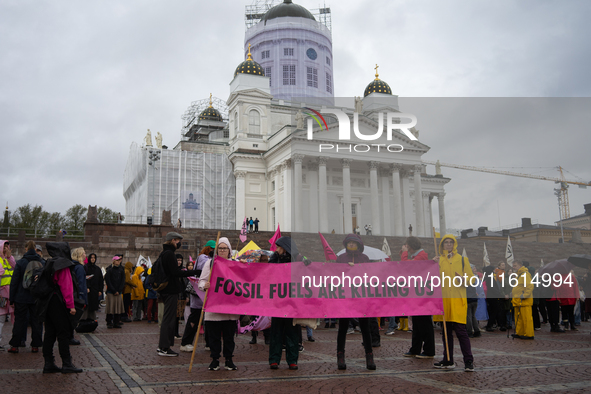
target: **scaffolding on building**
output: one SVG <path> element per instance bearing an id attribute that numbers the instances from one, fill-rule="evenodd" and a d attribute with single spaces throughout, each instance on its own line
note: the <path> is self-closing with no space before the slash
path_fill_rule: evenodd
<path id="1" fill-rule="evenodd" d="M 210 98 L 195 101 L 193 101 L 181 117 L 182 121 L 181 138 L 182 140 L 193 125 L 197 123 L 199 115 L 210 105 Z M 228 113 L 228 107 L 225 101 L 216 97 L 212 97 L 211 99 L 213 107 L 219 111 L 222 117 L 223 121 L 228 122 L 229 118 Z"/>
<path id="2" fill-rule="evenodd" d="M 162 224 L 162 210 L 170 211 L 173 224 L 181 219 L 183 227 L 213 229 L 235 229 L 235 181 L 232 164 L 225 154 L 209 153 L 163 149 L 157 162 L 150 165 L 149 152 L 153 147 L 140 146 L 134 142 L 130 148 L 130 153 L 124 174 L 124 195 L 126 202 L 126 223 L 150 223 L 156 225 Z"/>
<path id="3" fill-rule="evenodd" d="M 283 1 L 275 0 L 256 0 L 250 5 L 245 6 L 245 25 L 247 30 L 260 22 L 268 10 L 281 3 Z M 324 25 L 332 32 L 331 8 L 325 5 L 316 9 L 311 9 L 309 10 L 316 20 Z"/>

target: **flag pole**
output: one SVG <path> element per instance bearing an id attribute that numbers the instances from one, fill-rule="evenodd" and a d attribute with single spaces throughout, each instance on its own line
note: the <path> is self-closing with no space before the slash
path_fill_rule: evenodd
<path id="1" fill-rule="evenodd" d="M 203 301 L 203 306 L 202 308 L 198 326 L 193 345 L 193 349 L 188 372 L 190 373 L 192 369 L 192 365 L 194 360 L 195 352 L 203 320 L 205 311 L 205 305 L 209 288 L 208 288 L 205 293 Z M 216 246 L 214 250 L 214 256 L 212 260 L 212 264 L 217 254 L 218 244 L 221 233 L 222 232 L 218 231 L 216 242 Z M 208 283 L 211 277 L 212 268 L 210 271 L 208 278 Z"/>
<path id="2" fill-rule="evenodd" d="M 447 361 L 450 361 L 449 346 L 448 342 L 447 329 L 445 317 L 445 309 L 442 316 L 443 320 L 444 339 L 446 352 L 446 357 Z M 437 246 L 436 237 L 435 227 L 432 228 L 432 229 L 434 245 L 435 247 L 435 256 L 438 256 L 438 250 Z"/>

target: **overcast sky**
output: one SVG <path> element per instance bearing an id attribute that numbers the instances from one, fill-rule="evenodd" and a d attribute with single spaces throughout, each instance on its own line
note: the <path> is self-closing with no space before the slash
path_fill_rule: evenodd
<path id="1" fill-rule="evenodd" d="M 0 124 L 2 140 L 0 202 L 12 209 L 27 203 L 43 205 L 46 210 L 63 212 L 74 204 L 105 206 L 124 213 L 123 174 L 131 142 L 141 142 L 148 128 L 163 135 L 164 144 L 173 147 L 179 140 L 182 115 L 191 102 L 213 96 L 226 100 L 235 67 L 243 60 L 244 10 L 249 1 L 103 1 L 97 2 L 0 0 Z M 557 122 L 553 128 L 536 122 L 518 127 L 486 124 L 474 116 L 456 127 L 419 118 L 420 140 L 432 148 L 424 159 L 475 166 L 532 168 L 505 168 L 511 171 L 559 176 L 551 167 L 561 165 L 569 171 L 566 178 L 591 181 L 589 121 L 582 122 L 591 90 L 591 29 L 588 19 L 591 9 L 590 1 L 499 1 L 403 0 L 326 2 L 332 9 L 335 96 L 359 96 L 373 77 L 375 63 L 380 64 L 380 77 L 401 97 L 577 97 L 577 100 L 550 101 L 543 114 L 550 119 L 558 101 L 563 115 L 576 112 L 567 125 Z M 453 179 L 446 187 L 447 227 L 459 228 L 516 224 L 524 216 L 548 225 L 559 218 L 553 183 L 443 168 L 443 174 Z M 584 203 L 591 202 L 591 189 L 570 188 L 571 215 L 582 213 Z M 318 1 L 295 1 L 308 8 L 319 8 Z M 494 104 L 506 108 L 509 101 Z"/>

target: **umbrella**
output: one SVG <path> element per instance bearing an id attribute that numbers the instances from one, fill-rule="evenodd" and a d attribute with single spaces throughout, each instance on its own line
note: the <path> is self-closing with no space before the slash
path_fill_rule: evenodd
<path id="1" fill-rule="evenodd" d="M 385 261 L 388 257 L 388 255 L 381 250 L 379 249 L 367 246 L 364 246 L 363 254 L 367 255 L 370 260 L 375 261 Z M 344 253 L 345 253 L 346 249 L 341 249 L 337 254 L 337 256 L 339 256 Z"/>
<path id="2" fill-rule="evenodd" d="M 540 276 L 546 273 L 553 274 L 558 273 L 562 275 L 568 275 L 573 268 L 574 268 L 572 264 L 565 259 L 557 260 L 550 263 L 546 264 L 537 271 Z"/>
<path id="3" fill-rule="evenodd" d="M 238 260 L 243 261 L 241 260 L 245 260 L 248 262 L 259 262 L 260 258 L 263 255 L 270 256 L 274 253 L 273 252 L 265 250 L 259 249 L 255 249 L 257 250 L 248 250 L 243 253 L 235 258 Z"/>
<path id="4" fill-rule="evenodd" d="M 587 269 L 591 268 L 591 255 L 579 254 L 571 256 L 567 259 L 567 260 L 576 266 Z"/>

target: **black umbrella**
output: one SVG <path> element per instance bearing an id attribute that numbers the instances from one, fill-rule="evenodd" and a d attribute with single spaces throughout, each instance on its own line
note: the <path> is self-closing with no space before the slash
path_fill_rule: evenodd
<path id="1" fill-rule="evenodd" d="M 574 268 L 572 264 L 566 259 L 557 260 L 547 264 L 543 267 L 538 270 L 538 273 L 540 276 L 545 273 L 548 273 L 552 275 L 555 273 L 558 273 L 562 275 L 568 275 L 573 268 Z"/>
<path id="2" fill-rule="evenodd" d="M 571 256 L 568 259 L 569 262 L 577 266 L 582 268 L 589 269 L 591 265 L 591 255 L 579 254 Z"/>

